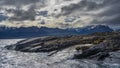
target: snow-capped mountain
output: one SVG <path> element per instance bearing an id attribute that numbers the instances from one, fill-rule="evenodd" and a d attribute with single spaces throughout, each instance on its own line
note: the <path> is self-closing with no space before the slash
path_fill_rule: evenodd
<path id="1" fill-rule="evenodd" d="M 1 27 L 0 28 L 0 38 L 20 38 L 27 37 L 25 38 L 32 37 L 47 36 L 60 36 L 73 35 L 88 34 L 99 32 L 109 32 L 113 31 L 110 27 L 103 25 L 91 25 L 93 26 L 88 26 L 80 28 L 75 28 L 63 29 L 55 28 L 41 27 L 42 28 L 34 27 L 22 27 L 18 28 L 14 27 L 3 27 L 5 26 Z"/>
<path id="2" fill-rule="evenodd" d="M 107 32 L 112 31 L 114 30 L 109 27 L 110 26 L 101 25 L 90 25 L 92 26 L 87 26 L 82 28 L 78 28 L 76 29 L 79 33 L 88 34 L 98 32 Z"/>

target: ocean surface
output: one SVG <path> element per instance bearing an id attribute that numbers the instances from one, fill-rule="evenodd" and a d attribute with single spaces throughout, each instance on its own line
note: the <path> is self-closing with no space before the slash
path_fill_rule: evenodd
<path id="1" fill-rule="evenodd" d="M 100 61 L 86 60 L 87 59 L 78 60 L 74 60 L 70 58 L 73 57 L 74 52 L 77 52 L 74 49 L 74 47 L 70 47 L 64 50 L 58 52 L 52 55 L 53 56 L 47 56 L 51 53 L 27 53 L 19 52 L 12 50 L 8 50 L 3 47 L 8 46 L 14 44 L 19 41 L 24 40 L 22 39 L 0 39 L 0 68 L 120 68 L 120 51 L 113 53 L 111 53 L 114 58 L 113 57 L 111 61 L 110 58 L 105 59 L 105 61 L 104 62 Z"/>

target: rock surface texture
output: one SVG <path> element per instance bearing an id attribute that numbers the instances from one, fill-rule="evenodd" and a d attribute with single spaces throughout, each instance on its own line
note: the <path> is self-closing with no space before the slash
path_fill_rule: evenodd
<path id="1" fill-rule="evenodd" d="M 120 50 L 120 32 L 106 32 L 102 33 L 96 33 L 88 35 L 84 35 L 68 36 L 60 37 L 52 36 L 36 38 L 27 39 L 19 42 L 13 45 L 8 46 L 4 47 L 10 50 L 14 50 L 24 52 L 52 52 L 51 55 L 57 52 L 67 48 L 70 47 L 76 47 L 75 49 L 77 53 L 78 54 L 74 54 L 73 58 L 76 59 L 90 59 L 103 60 L 107 57 L 110 57 L 110 52 L 114 52 Z M 79 46 L 77 45 L 82 45 L 84 44 L 93 44 L 90 46 Z M 78 52 L 80 51 L 81 53 Z"/>

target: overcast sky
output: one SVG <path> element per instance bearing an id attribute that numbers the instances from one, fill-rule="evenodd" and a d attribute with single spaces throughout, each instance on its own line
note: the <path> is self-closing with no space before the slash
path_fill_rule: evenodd
<path id="1" fill-rule="evenodd" d="M 6 19 L 1 21 L 0 25 L 15 26 L 39 26 L 56 27 L 61 27 L 59 28 L 68 27 L 80 27 L 88 25 L 98 25 L 100 24 L 109 25 L 115 28 L 120 26 L 120 0 L 0 0 L 0 7 L 1 13 L 4 13 L 3 16 L 7 16 L 7 18 Z"/>

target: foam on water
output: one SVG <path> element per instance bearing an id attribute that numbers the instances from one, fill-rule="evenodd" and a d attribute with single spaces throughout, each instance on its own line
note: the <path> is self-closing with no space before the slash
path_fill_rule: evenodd
<path id="1" fill-rule="evenodd" d="M 60 51 L 55 54 L 51 56 L 48 56 L 48 53 L 26 53 L 9 50 L 7 50 L 3 47 L 6 46 L 7 46 L 11 44 L 14 44 L 19 41 L 23 39 L 6 39 L 4 40 L 0 40 L 0 68 L 120 68 L 120 64 L 118 63 L 110 63 L 100 62 L 89 60 L 75 60 L 69 59 L 73 56 L 74 52 L 75 52 L 73 47 L 68 48 L 64 50 Z"/>

